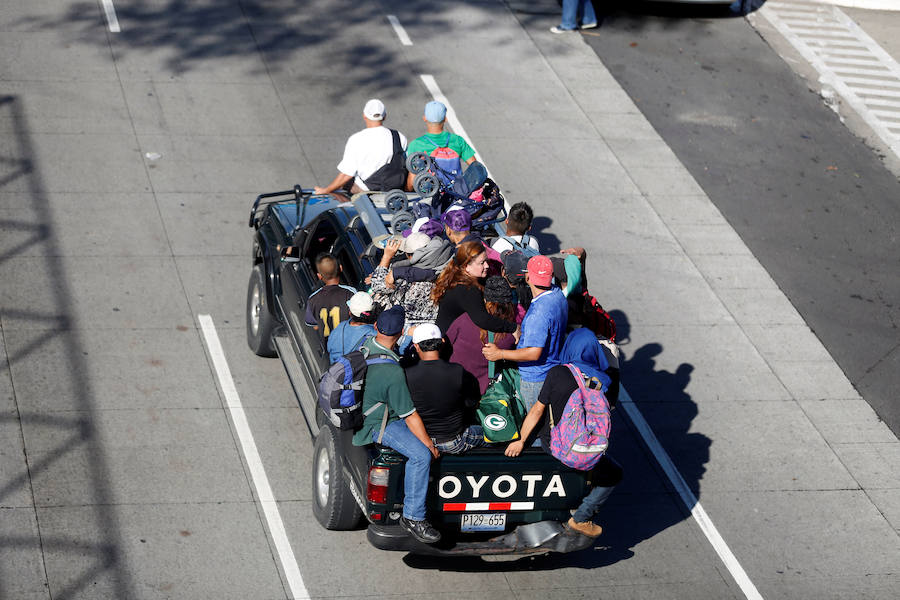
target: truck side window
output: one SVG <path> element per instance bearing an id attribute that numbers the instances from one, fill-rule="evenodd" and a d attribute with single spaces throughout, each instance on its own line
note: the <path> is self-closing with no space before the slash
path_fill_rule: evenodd
<path id="1" fill-rule="evenodd" d="M 326 217 L 319 220 L 314 226 L 307 241 L 307 246 L 304 254 L 315 273 L 315 266 L 313 262 L 320 253 L 326 252 L 330 253 L 334 245 L 338 238 L 338 234 L 330 219 Z"/>
<path id="2" fill-rule="evenodd" d="M 343 245 L 335 251 L 335 255 L 342 269 L 341 274 L 341 283 L 358 288 L 362 282 L 362 275 L 358 272 L 359 270 L 356 262 L 346 246 Z"/>

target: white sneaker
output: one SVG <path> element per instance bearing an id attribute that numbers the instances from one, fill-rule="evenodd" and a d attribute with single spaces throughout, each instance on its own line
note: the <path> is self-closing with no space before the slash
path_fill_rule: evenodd
<path id="1" fill-rule="evenodd" d="M 583 30 L 596 28 L 598 27 L 598 23 L 597 22 L 593 22 L 593 23 L 582 24 L 579 28 Z"/>
<path id="2" fill-rule="evenodd" d="M 564 29 L 558 26 L 554 26 L 550 28 L 550 32 L 557 34 L 576 32 L 576 29 Z"/>

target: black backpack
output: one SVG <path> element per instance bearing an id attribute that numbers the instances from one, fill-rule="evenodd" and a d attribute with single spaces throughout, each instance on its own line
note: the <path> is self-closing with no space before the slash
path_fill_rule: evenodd
<path id="1" fill-rule="evenodd" d="M 384 191 L 396 189 L 404 189 L 406 184 L 408 173 L 406 167 L 406 153 L 401 144 L 398 131 L 391 129 L 393 145 L 393 152 L 391 160 L 377 170 L 363 181 L 370 191 Z"/>

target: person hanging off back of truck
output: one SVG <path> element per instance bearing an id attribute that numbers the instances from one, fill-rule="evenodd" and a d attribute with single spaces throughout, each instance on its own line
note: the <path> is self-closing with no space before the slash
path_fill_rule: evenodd
<path id="1" fill-rule="evenodd" d="M 384 191 L 404 188 L 408 174 L 405 167 L 407 141 L 405 136 L 398 131 L 384 127 L 383 122 L 386 116 L 385 105 L 379 99 L 370 99 L 365 105 L 363 113 L 364 129 L 351 135 L 346 143 L 342 159 L 337 167 L 338 173 L 331 183 L 323 187 L 317 186 L 313 189 L 316 194 L 326 194 L 339 190 L 348 191 L 352 194 L 367 191 Z"/>
<path id="2" fill-rule="evenodd" d="M 360 446 L 378 442 L 393 449 L 407 457 L 404 479 L 404 503 L 400 525 L 418 541 L 429 544 L 438 542 L 442 536 L 426 519 L 426 500 L 431 460 L 439 455 L 412 401 L 403 370 L 399 364 L 400 357 L 395 351 L 395 346 L 402 333 L 405 319 L 403 308 L 397 305 L 381 313 L 375 324 L 376 335 L 363 343 L 363 349 L 368 351 L 368 356 L 381 355 L 397 362 L 386 364 L 372 364 L 367 369 L 364 383 L 362 411 L 364 415 L 363 426 L 353 435 L 353 444 Z"/>
<path id="3" fill-rule="evenodd" d="M 436 174 L 445 184 L 460 175 L 463 170 L 463 164 L 468 165 L 475 161 L 475 152 L 464 138 L 456 134 L 444 131 L 447 109 L 445 105 L 438 101 L 432 101 L 426 104 L 423 117 L 427 133 L 411 141 L 408 147 L 408 154 L 420 152 L 430 155 L 440 169 Z M 410 173 L 407 180 L 407 189 L 413 189 L 414 174 Z"/>
<path id="4" fill-rule="evenodd" d="M 552 455 L 550 435 L 552 427 L 560 421 L 570 397 L 579 386 L 574 374 L 567 365 L 574 365 L 582 375 L 584 386 L 598 388 L 606 392 L 610 386 L 609 365 L 595 335 L 587 329 L 577 329 L 568 335 L 560 359 L 562 364 L 553 367 L 548 373 L 537 402 L 531 407 L 522 425 L 520 439 L 510 443 L 505 450 L 505 455 L 512 457 L 519 456 L 536 431 L 545 452 Z M 571 529 L 589 537 L 598 537 L 602 532 L 602 527 L 593 522 L 594 517 L 623 476 L 622 468 L 605 453 L 589 472 L 592 489 L 582 501 L 566 525 Z"/>
<path id="5" fill-rule="evenodd" d="M 374 323 L 377 316 L 371 294 L 359 290 L 346 303 L 349 310 L 349 319 L 339 323 L 329 336 L 327 342 L 327 347 L 329 354 L 330 362 L 334 363 L 338 358 L 352 351 L 359 349 L 364 340 L 375 335 Z"/>
<path id="6" fill-rule="evenodd" d="M 492 244 L 492 248 L 502 255 L 503 251 L 514 250 L 522 252 L 529 258 L 540 253 L 540 247 L 536 238 L 528 233 L 531 228 L 533 219 L 533 210 L 526 202 L 519 202 L 511 206 L 506 221 L 506 234 L 497 238 Z"/>
<path id="7" fill-rule="evenodd" d="M 477 380 L 460 365 L 448 362 L 440 357 L 440 351 L 443 341 L 440 329 L 431 322 L 416 326 L 412 336 L 412 342 L 420 360 L 415 364 L 405 369 L 407 383 L 412 400 L 435 446 L 441 453 L 460 454 L 484 444 L 484 435 L 481 425 L 470 425 L 466 423 L 466 412 L 477 404 L 481 396 Z"/>
<path id="8" fill-rule="evenodd" d="M 528 260 L 525 278 L 533 297 L 521 325 L 521 335 L 515 350 L 502 350 L 492 343 L 485 344 L 481 352 L 490 361 L 507 360 L 518 362 L 521 377 L 520 390 L 522 399 L 527 411 L 536 403 L 548 372 L 554 366 L 560 364 L 559 357 L 567 323 L 568 309 L 566 300 L 559 288 L 553 285 L 553 269 L 550 258 L 539 255 Z"/>
<path id="9" fill-rule="evenodd" d="M 348 300 L 357 292 L 355 288 L 340 283 L 341 268 L 336 258 L 328 253 L 321 253 L 316 257 L 315 262 L 318 279 L 322 281 L 324 285 L 309 296 L 305 316 L 306 324 L 316 329 L 322 342 L 326 342 L 331 332 L 343 321 L 349 317 Z"/>

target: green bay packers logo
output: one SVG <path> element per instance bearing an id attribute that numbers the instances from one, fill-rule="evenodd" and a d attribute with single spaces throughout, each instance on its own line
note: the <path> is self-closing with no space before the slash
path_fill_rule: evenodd
<path id="1" fill-rule="evenodd" d="M 498 414 L 491 414 L 484 417 L 483 422 L 483 426 L 493 431 L 501 431 L 507 427 L 507 419 Z"/>

